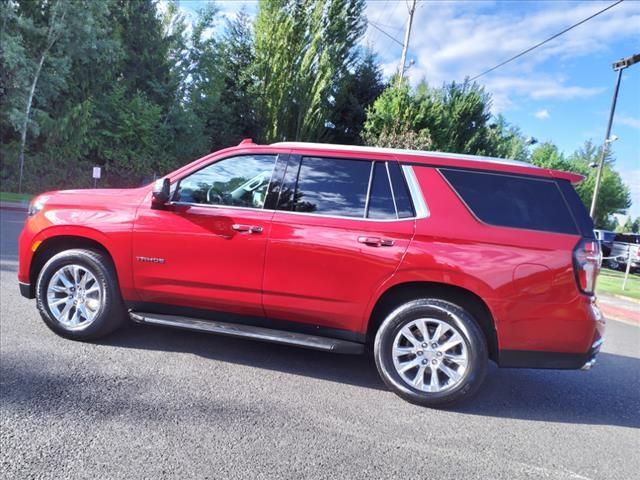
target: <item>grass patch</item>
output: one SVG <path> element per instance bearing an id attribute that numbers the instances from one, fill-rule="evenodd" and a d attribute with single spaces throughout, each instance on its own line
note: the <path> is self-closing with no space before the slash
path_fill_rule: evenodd
<path id="1" fill-rule="evenodd" d="M 30 201 L 34 195 L 30 194 L 23 194 L 8 192 L 0 192 L 0 201 L 11 202 L 17 202 Z"/>
<path id="2" fill-rule="evenodd" d="M 624 272 L 602 268 L 597 281 L 597 291 L 598 293 L 614 295 L 621 295 L 640 300 L 640 275 L 630 273 L 625 290 L 622 290 L 622 285 L 624 277 Z"/>

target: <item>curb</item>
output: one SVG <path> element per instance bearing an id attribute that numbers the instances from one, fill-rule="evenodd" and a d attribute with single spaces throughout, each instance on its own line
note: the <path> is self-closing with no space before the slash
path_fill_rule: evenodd
<path id="1" fill-rule="evenodd" d="M 616 294 L 613 295 L 613 296 L 620 299 L 638 304 L 640 304 L 640 300 L 630 297 L 622 295 Z"/>
<path id="2" fill-rule="evenodd" d="M 613 306 L 605 304 L 598 304 L 600 309 L 605 318 L 619 321 L 636 326 L 640 326 L 640 313 L 633 312 L 626 309 Z"/>

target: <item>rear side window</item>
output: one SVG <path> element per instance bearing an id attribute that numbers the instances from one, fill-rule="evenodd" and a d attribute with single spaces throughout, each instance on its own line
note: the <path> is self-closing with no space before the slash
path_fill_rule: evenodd
<path id="1" fill-rule="evenodd" d="M 397 219 L 396 212 L 390 181 L 387 173 L 387 169 L 384 162 L 375 162 L 371 186 L 367 217 L 374 219 Z"/>
<path id="2" fill-rule="evenodd" d="M 594 238 L 594 224 L 585 206 L 576 191 L 568 180 L 557 180 L 558 184 L 578 226 L 583 237 L 590 238 Z M 611 241 L 613 235 L 609 232 L 604 232 L 604 241 Z"/>
<path id="3" fill-rule="evenodd" d="M 481 221 L 493 225 L 569 234 L 577 234 L 579 230 L 559 187 L 555 181 L 551 180 L 481 172 L 446 169 L 440 169 L 442 173 L 469 208 Z"/>
<path id="4" fill-rule="evenodd" d="M 388 162 L 388 167 L 398 214 L 398 218 L 410 218 L 416 215 L 415 213 L 411 199 L 409 190 L 400 167 L 397 162 Z"/>
<path id="5" fill-rule="evenodd" d="M 369 179 L 371 172 L 371 161 L 303 157 L 299 170 L 297 186 L 292 204 L 294 211 L 336 216 L 364 218 L 365 214 L 365 209 Z"/>

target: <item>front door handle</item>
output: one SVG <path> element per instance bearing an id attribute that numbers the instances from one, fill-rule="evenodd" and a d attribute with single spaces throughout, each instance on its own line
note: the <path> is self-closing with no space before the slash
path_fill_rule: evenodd
<path id="1" fill-rule="evenodd" d="M 360 236 L 358 238 L 358 242 L 371 246 L 379 247 L 384 246 L 393 246 L 395 242 L 391 239 L 382 238 L 380 237 L 376 237 Z"/>
<path id="2" fill-rule="evenodd" d="M 260 226 L 244 224 L 234 224 L 230 227 L 234 230 L 240 232 L 257 233 L 255 234 L 262 233 L 264 227 Z"/>

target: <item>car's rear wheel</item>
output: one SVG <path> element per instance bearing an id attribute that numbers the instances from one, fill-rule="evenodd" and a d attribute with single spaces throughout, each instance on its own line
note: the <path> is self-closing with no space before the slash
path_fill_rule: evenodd
<path id="1" fill-rule="evenodd" d="M 53 331 L 63 337 L 80 340 L 94 340 L 110 333 L 120 326 L 125 318 L 125 311 L 120 294 L 116 275 L 110 259 L 104 254 L 90 250 L 74 249 L 61 252 L 53 256 L 43 267 L 38 277 L 36 288 L 37 306 L 46 325 Z"/>
<path id="2" fill-rule="evenodd" d="M 429 407 L 447 406 L 471 397 L 476 393 L 485 377 L 488 358 L 486 341 L 480 327 L 469 313 L 453 303 L 437 299 L 418 299 L 407 303 L 394 310 L 383 322 L 377 332 L 374 345 L 374 356 L 379 373 L 388 387 L 401 397 L 413 403 Z"/>

